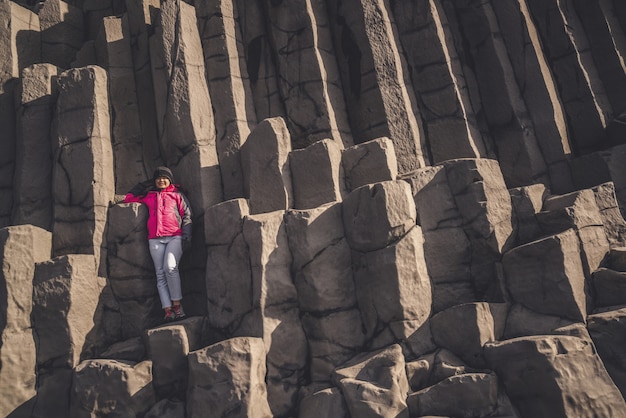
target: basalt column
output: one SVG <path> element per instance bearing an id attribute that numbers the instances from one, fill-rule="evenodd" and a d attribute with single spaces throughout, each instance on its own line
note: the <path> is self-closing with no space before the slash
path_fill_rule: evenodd
<path id="1" fill-rule="evenodd" d="M 14 97 L 17 81 L 22 69 L 40 61 L 40 44 L 39 21 L 38 16 L 27 9 L 7 0 L 1 0 L 0 5 L 0 125 L 3 129 L 0 129 L 0 228 L 11 224 L 13 176 L 15 160 L 16 123 L 15 125 L 16 111 L 14 101 Z"/>
<path id="2" fill-rule="evenodd" d="M 530 15 L 526 0 L 506 0 L 491 2 L 492 6 L 499 23 L 500 33 L 508 54 L 513 72 L 526 106 L 538 144 L 547 166 L 551 190 L 556 193 L 564 193 L 573 189 L 572 181 L 567 163 L 572 154 L 564 108 L 559 99 L 558 88 L 549 67 L 541 42 L 537 28 Z"/>
<path id="3" fill-rule="evenodd" d="M 498 20 L 490 2 L 471 0 L 456 0 L 454 3 L 457 9 L 463 41 L 467 43 L 468 51 L 472 58 L 473 67 L 480 91 L 481 99 L 494 141 L 501 169 L 509 187 L 513 187 L 547 181 L 545 162 L 538 146 L 536 135 L 529 117 L 528 106 L 525 102 L 515 78 L 515 74 L 505 45 L 502 40 Z"/>
<path id="4" fill-rule="evenodd" d="M 94 254 L 97 266 L 105 267 L 106 263 L 101 263 L 101 252 L 107 246 L 104 237 L 109 203 L 113 200 L 115 192 L 114 188 L 113 153 L 111 143 L 109 108 L 106 71 L 94 65 L 82 68 L 69 70 L 59 76 L 56 114 L 57 134 L 54 142 L 53 179 L 53 203 L 54 207 L 53 232 L 53 247 L 54 255 L 75 254 Z"/>
<path id="5" fill-rule="evenodd" d="M 487 151 L 477 124 L 465 79 L 445 13 L 440 0 L 431 0 L 419 2 L 406 2 L 398 1 L 391 3 L 394 18 L 398 28 L 399 36 L 411 70 L 411 79 L 425 124 L 424 129 L 427 136 L 433 164 L 450 159 L 467 157 L 471 158 L 486 157 Z"/>
<path id="6" fill-rule="evenodd" d="M 240 149 L 247 138 L 252 128 L 257 122 L 243 53 L 244 49 L 241 39 L 238 14 L 234 0 L 203 0 L 195 2 L 199 30 L 204 54 L 207 80 L 215 111 L 216 141 L 225 200 L 243 197 L 247 180 L 244 174 L 240 154 Z"/>
<path id="7" fill-rule="evenodd" d="M 601 82 L 590 52 L 587 38 L 574 9 L 567 6 L 569 2 L 554 0 L 527 0 L 528 7 L 541 37 L 541 41 L 559 90 L 560 98 L 565 110 L 573 148 L 577 155 L 584 154 L 597 150 L 603 145 L 604 131 L 612 114 L 612 110 L 608 100 L 605 87 Z"/>
<path id="8" fill-rule="evenodd" d="M 285 109 L 278 88 L 275 60 L 271 51 L 261 2 L 244 0 L 236 0 L 245 53 L 246 66 L 249 78 L 257 120 L 262 120 L 278 116 L 285 117 Z"/>
<path id="9" fill-rule="evenodd" d="M 153 30 L 154 24 L 153 19 L 156 15 L 160 5 L 160 0 L 127 0 L 126 3 L 134 72 L 137 97 L 137 103 L 141 125 L 143 153 L 143 160 L 147 174 L 151 174 L 156 167 L 163 165 L 160 148 L 155 109 L 155 96 L 150 58 L 148 34 Z"/>
<path id="10" fill-rule="evenodd" d="M 25 69 L 22 74 L 21 85 L 21 107 L 18 116 L 18 140 L 16 148 L 16 161 L 14 185 L 14 206 L 12 218 L 13 224 L 31 224 L 48 230 L 52 229 L 52 196 L 51 192 L 52 182 L 52 142 L 51 133 L 53 113 L 56 102 L 56 78 L 59 70 L 56 66 L 49 64 L 36 64 Z"/>
<path id="11" fill-rule="evenodd" d="M 40 22 L 40 26 L 42 35 L 41 48 L 42 61 L 46 63 L 51 63 L 63 69 L 67 69 L 71 68 L 71 64 L 83 43 L 84 31 L 84 27 L 82 10 L 61 0 L 46 0 L 38 14 Z"/>
<path id="12" fill-rule="evenodd" d="M 264 1 L 270 22 L 268 30 L 273 48 L 276 52 L 279 91 L 284 102 L 286 111 L 286 122 L 291 134 L 293 148 L 303 148 L 321 139 L 331 138 L 346 147 L 353 144 L 347 117 L 342 89 L 332 45 L 332 41 L 325 2 L 320 0 L 298 0 L 287 2 Z"/>
<path id="13" fill-rule="evenodd" d="M 142 157 L 142 144 L 143 138 L 139 114 L 132 57 L 131 39 L 127 17 L 105 17 L 102 22 L 102 26 L 95 43 L 98 64 L 108 71 L 109 83 L 109 95 L 111 107 L 111 114 L 113 149 L 115 160 L 115 188 L 117 194 L 125 194 L 137 183 L 143 181 L 151 175 L 146 172 Z"/>
<path id="14" fill-rule="evenodd" d="M 380 137 L 388 137 L 392 139 L 397 155 L 399 173 L 406 173 L 428 164 L 429 158 L 425 143 L 425 137 L 407 69 L 398 40 L 397 31 L 392 21 L 386 1 L 381 0 L 348 0 L 338 3 L 329 4 L 329 12 L 334 38 L 334 46 L 339 64 L 354 142 L 359 143 Z"/>

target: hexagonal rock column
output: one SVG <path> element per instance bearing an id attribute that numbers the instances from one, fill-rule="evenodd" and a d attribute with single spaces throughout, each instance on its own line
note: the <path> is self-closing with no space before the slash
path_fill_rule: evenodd
<path id="1" fill-rule="evenodd" d="M 539 313 L 558 316 L 576 321 L 584 322 L 586 317 L 586 300 L 584 286 L 585 278 L 580 253 L 580 244 L 574 230 L 568 230 L 562 233 L 544 238 L 515 248 L 506 253 L 503 258 L 502 263 L 505 276 L 505 285 L 513 300 Z"/>
<path id="2" fill-rule="evenodd" d="M 16 148 L 16 161 L 14 183 L 14 204 L 12 216 L 12 224 L 31 224 L 48 230 L 52 229 L 52 148 L 51 127 L 57 92 L 55 79 L 58 73 L 58 68 L 49 64 L 36 64 L 23 70 L 21 81 L 21 109 L 18 120 L 18 138 Z"/>
<path id="3" fill-rule="evenodd" d="M 407 418 L 409 414 L 406 399 L 409 389 L 405 368 L 404 356 L 399 345 L 395 344 L 387 348 L 376 352 L 360 354 L 340 368 L 335 370 L 334 379 L 335 384 L 340 388 L 343 394 L 351 417 L 390 417 Z"/>
<path id="4" fill-rule="evenodd" d="M 244 46 L 241 39 L 240 22 L 235 0 L 199 0 L 194 3 L 198 20 L 198 27 L 205 59 L 206 77 L 215 113 L 216 141 L 225 200 L 244 197 L 245 186 L 247 179 L 243 172 L 240 151 L 257 119 L 254 108 L 244 56 Z"/>
<path id="5" fill-rule="evenodd" d="M 559 94 L 569 125 L 570 140 L 575 151 L 580 155 L 600 149 L 605 133 L 605 129 L 612 111 L 608 101 L 605 88 L 597 73 L 597 68 L 589 49 L 588 41 L 573 7 L 569 6 L 567 1 L 551 0 L 527 0 L 530 13 L 536 25 L 547 60 L 554 75 Z"/>
<path id="6" fill-rule="evenodd" d="M 311 209 L 327 203 L 341 201 L 345 191 L 342 166 L 341 164 L 342 158 L 341 148 L 336 142 L 329 139 L 325 139 L 314 143 L 303 149 L 292 151 L 289 155 L 289 163 L 292 182 L 295 209 Z"/>
<path id="7" fill-rule="evenodd" d="M 322 416 L 326 417 L 343 418 L 349 418 L 347 407 L 340 389 L 335 387 L 315 391 L 312 393 L 307 393 L 303 396 L 299 406 L 299 418 L 317 418 Z"/>
<path id="8" fill-rule="evenodd" d="M 95 43 L 96 54 L 98 65 L 106 69 L 109 79 L 109 96 L 111 107 L 112 121 L 112 137 L 115 162 L 115 188 L 117 194 L 126 194 L 135 184 L 151 177 L 152 172 L 147 172 L 143 160 L 143 136 L 139 113 L 132 54 L 131 36 L 127 17 L 111 17 L 104 18 Z"/>
<path id="9" fill-rule="evenodd" d="M 51 234 L 40 227 L 26 226 L 14 226 L 0 229 L 0 298 L 2 307 L 0 326 L 0 358 L 2 366 L 0 373 L 0 415 L 9 416 L 13 411 L 36 395 L 36 348 L 31 321 L 33 302 L 33 280 L 36 263 L 49 259 L 51 254 Z M 29 416 L 31 411 L 22 411 Z"/>
<path id="10" fill-rule="evenodd" d="M 400 39 L 410 68 L 413 85 L 428 135 L 428 143 L 434 164 L 450 159 L 487 157 L 487 151 L 477 124 L 465 79 L 441 0 L 431 0 L 427 2 L 396 2 L 390 3 Z"/>
<path id="11" fill-rule="evenodd" d="M 357 353 L 364 343 L 363 327 L 356 297 L 350 249 L 344 236 L 340 204 L 332 204 L 305 211 L 288 211 L 285 217 L 289 244 L 293 258 L 292 270 L 297 291 L 300 310 L 304 313 L 302 317 L 302 324 L 307 337 L 311 359 L 310 374 L 312 381 L 329 381 L 333 370 Z"/>
<path id="12" fill-rule="evenodd" d="M 249 189 L 246 194 L 249 198 L 250 212 L 254 214 L 288 209 L 293 207 L 293 198 L 292 183 L 288 158 L 291 151 L 291 138 L 283 118 L 277 117 L 261 121 L 251 133 L 242 150 L 242 154 L 244 169 L 249 175 Z"/>
<path id="13" fill-rule="evenodd" d="M 544 201 L 543 210 L 536 215 L 542 229 L 545 234 L 557 233 L 570 228 L 575 230 L 581 245 L 581 255 L 585 277 L 590 277 L 591 273 L 598 268 L 609 252 L 610 248 L 604 229 L 603 220 L 598 207 L 595 196 L 592 190 L 587 189 L 560 196 L 551 196 Z"/>
<path id="14" fill-rule="evenodd" d="M 345 183 L 348 192 L 364 185 L 391 180 L 396 180 L 398 173 L 398 168 L 393 141 L 386 137 L 381 137 L 344 149 L 342 153 L 342 165 L 345 177 Z"/>
<path id="15" fill-rule="evenodd" d="M 97 338 L 97 328 L 102 319 L 99 314 L 100 295 L 104 286 L 103 280 L 98 279 L 95 269 L 94 257 L 90 255 L 66 255 L 57 257 L 49 261 L 36 263 L 33 296 L 33 318 L 34 328 L 38 337 L 37 354 L 37 368 L 39 376 L 38 387 L 38 397 L 36 407 L 37 416 L 45 416 L 46 411 L 56 410 L 62 415 L 69 409 L 69 393 L 72 382 L 72 369 L 84 359 L 94 357 L 101 345 Z"/>
<path id="16" fill-rule="evenodd" d="M 488 159 L 465 159 L 447 161 L 441 165 L 419 170 L 405 180 L 411 184 L 420 224 L 424 233 L 424 248 L 429 273 L 433 280 L 433 310 L 438 311 L 460 303 L 482 300 L 501 302 L 503 298 L 496 267 L 504 252 L 513 245 L 513 231 L 511 198 L 505 184 L 497 161 Z"/>
<path id="17" fill-rule="evenodd" d="M 216 144 L 215 126 L 212 111 L 212 102 L 208 92 L 203 55 L 195 10 L 193 6 L 179 0 L 166 0 L 161 3 L 160 14 L 155 29 L 155 34 L 150 37 L 150 53 L 156 101 L 156 110 L 160 142 L 163 153 L 163 160 L 173 171 L 177 181 L 186 188 L 195 219 L 201 219 L 206 208 L 222 201 L 223 193 Z"/>
<path id="18" fill-rule="evenodd" d="M 483 347 L 485 343 L 499 340 L 503 335 L 507 312 L 506 304 L 491 304 L 483 302 L 456 305 L 436 314 L 430 320 L 431 333 L 437 346 L 448 349 L 471 366 L 477 368 L 485 368 L 485 362 L 483 356 Z"/>
<path id="19" fill-rule="evenodd" d="M 533 185 L 509 189 L 512 206 L 515 216 L 513 217 L 514 223 L 515 240 L 516 244 L 524 244 L 539 238 L 542 232 L 536 215 L 541 211 L 544 201 L 549 193 L 544 184 L 535 184 Z"/>
<path id="20" fill-rule="evenodd" d="M 499 32 L 510 57 L 515 57 L 509 61 L 517 84 L 524 87 L 520 89 L 528 115 L 532 121 L 532 127 L 550 178 L 549 186 L 553 193 L 563 193 L 573 189 L 571 174 L 569 172 L 568 161 L 571 150 L 570 138 L 566 129 L 567 123 L 563 107 L 557 94 L 558 86 L 546 58 L 536 25 L 528 8 L 527 1 L 491 1 L 491 7 L 498 22 Z"/>
<path id="21" fill-rule="evenodd" d="M 149 357 L 152 361 L 152 385 L 158 398 L 177 397 L 183 396 L 187 388 L 189 373 L 187 358 L 189 353 L 202 347 L 202 332 L 204 324 L 204 317 L 190 317 L 182 321 L 172 324 L 162 326 L 148 330 L 146 334 L 146 344 Z"/>
<path id="22" fill-rule="evenodd" d="M 243 318 L 253 307 L 253 297 L 251 289 L 252 277 L 248 247 L 243 236 L 243 227 L 244 219 L 249 213 L 248 202 L 244 199 L 233 199 L 208 208 L 205 213 L 205 232 L 207 247 L 206 283 L 207 295 L 207 319 L 211 328 L 222 331 L 224 335 L 231 336 L 240 325 Z"/>
<path id="23" fill-rule="evenodd" d="M 42 62 L 52 64 L 65 69 L 71 68 L 71 64 L 82 45 L 84 36 L 84 26 L 82 10 L 62 0 L 46 0 L 38 13 L 42 37 L 41 50 Z"/>
<path id="24" fill-rule="evenodd" d="M 589 333 L 603 363 L 612 379 L 621 392 L 622 396 L 626 396 L 626 355 L 623 348 L 626 343 L 626 309 L 620 309 L 589 315 L 587 323 Z"/>
<path id="25" fill-rule="evenodd" d="M 267 392 L 265 380 L 266 368 L 265 348 L 262 338 L 239 337 L 229 339 L 190 353 L 188 357 L 189 371 L 189 385 L 187 391 L 187 417 L 194 418 L 206 417 L 209 410 L 212 416 L 224 416 L 246 418 L 269 418 L 273 416 L 267 401 Z"/>
<path id="26" fill-rule="evenodd" d="M 155 277 L 154 266 L 148 247 L 146 223 L 148 216 L 148 208 L 144 205 L 134 203 L 114 205 L 109 211 L 107 235 L 107 243 L 108 277 L 111 285 L 111 289 L 118 303 L 121 317 L 121 326 L 122 338 L 126 339 L 142 335 L 145 330 L 156 325 L 155 320 L 161 320 L 162 311 L 158 297 Z"/>
<path id="27" fill-rule="evenodd" d="M 325 2 L 318 0 L 296 0 L 287 2 L 264 1 L 268 22 L 268 35 L 275 54 L 278 76 L 278 86 L 286 111 L 285 119 L 291 133 L 294 148 L 303 148 L 321 139 L 330 138 L 344 147 L 353 145 L 341 84 L 338 80 L 338 72 L 328 20 L 328 14 Z"/>
<path id="28" fill-rule="evenodd" d="M 489 365 L 496 373 L 501 380 L 514 406 L 518 408 L 522 416 L 547 418 L 561 416 L 592 417 L 597 416 L 626 417 L 626 404 L 623 397 L 607 373 L 591 342 L 577 337 L 569 336 L 532 336 L 485 344 L 485 355 Z"/>
<path id="29" fill-rule="evenodd" d="M 291 274 L 292 257 L 289 249 L 282 210 L 269 213 L 245 216 L 243 227 L 243 236 L 249 250 L 252 279 L 251 287 L 253 304 L 251 312 L 245 316 L 240 327 L 235 331 L 235 336 L 248 336 L 264 338 L 266 352 L 268 401 L 274 416 L 292 414 L 297 403 L 297 395 L 304 378 L 307 359 L 307 340 L 302 328 L 296 290 Z"/>
<path id="30" fill-rule="evenodd" d="M 151 67 L 148 34 L 154 27 L 153 19 L 160 6 L 160 0 L 125 1 L 126 7 L 131 47 L 133 52 L 132 56 L 138 107 L 141 124 L 143 153 L 143 160 L 147 173 L 151 175 L 156 167 L 164 165 L 160 154 L 159 139 L 155 109 L 155 94 Z"/>
<path id="31" fill-rule="evenodd" d="M 404 340 L 430 316 L 432 300 L 430 278 L 426 269 L 421 228 L 415 225 L 415 207 L 409 184 L 403 181 L 389 181 L 360 187 L 348 195 L 343 203 L 343 222 L 347 241 L 352 251 L 353 267 L 358 304 L 363 318 L 367 342 L 373 347 L 382 347 L 398 340 Z"/>
<path id="32" fill-rule="evenodd" d="M 83 418 L 111 414 L 119 416 L 143 416 L 155 402 L 154 391 L 151 384 L 152 363 L 148 360 L 138 363 L 99 359 L 85 361 L 76 367 L 74 371 L 71 394 L 72 404 L 70 417 Z"/>
<path id="33" fill-rule="evenodd" d="M 498 415 L 513 417 L 517 415 L 506 395 L 499 388 L 497 375 L 491 373 L 465 373 L 449 377 L 434 385 L 417 392 L 411 393 L 406 400 L 412 416 L 488 416 L 497 411 Z"/>
<path id="34" fill-rule="evenodd" d="M 36 14 L 12 1 L 2 0 L 0 4 L 0 126 L 3 126 L 0 130 L 0 227 L 11 225 L 11 211 L 13 196 L 13 177 L 15 158 L 16 124 L 15 93 L 17 85 L 17 79 L 21 74 L 22 69 L 40 61 L 40 43 L 39 20 Z"/>
<path id="35" fill-rule="evenodd" d="M 285 117 L 285 109 L 278 90 L 276 68 L 270 47 L 264 14 L 262 7 L 262 2 L 251 2 L 247 0 L 235 0 L 241 24 L 242 40 L 245 50 L 246 67 L 250 78 L 250 83 L 256 115 L 258 121 L 274 117 Z"/>
<path id="36" fill-rule="evenodd" d="M 53 239 L 53 255 L 74 254 L 94 254 L 97 267 L 101 267 L 101 253 L 105 247 L 104 231 L 107 219 L 108 206 L 114 196 L 114 164 L 111 142 L 109 108 L 106 71 L 95 65 L 67 71 L 60 75 L 58 81 L 59 92 L 56 112 L 57 136 L 53 144 L 55 152 L 53 164 L 53 196 L 54 200 Z"/>
<path id="37" fill-rule="evenodd" d="M 398 169 L 401 174 L 407 173 L 428 164 L 424 132 L 418 121 L 420 117 L 410 80 L 394 24 L 386 0 L 350 0 L 329 4 L 330 25 L 334 33 L 334 46 L 339 64 L 339 69 L 343 84 L 345 97 L 355 143 L 359 143 L 376 138 L 385 136 L 392 139 L 398 159 Z"/>
<path id="38" fill-rule="evenodd" d="M 626 221 L 622 216 L 615 192 L 615 186 L 613 182 L 606 182 L 592 188 L 595 196 L 596 203 L 600 212 L 605 233 L 611 247 L 622 247 L 626 245 Z"/>

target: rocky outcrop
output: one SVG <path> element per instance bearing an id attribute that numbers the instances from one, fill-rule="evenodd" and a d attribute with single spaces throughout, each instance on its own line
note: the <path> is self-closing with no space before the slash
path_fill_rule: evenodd
<path id="1" fill-rule="evenodd" d="M 626 319 L 626 137 L 622 128 L 626 111 L 626 9 L 619 0 L 396 0 L 288 1 L 204 0 L 0 0 L 0 393 L 0 416 L 36 418 L 108 416 L 141 417 L 450 417 L 495 418 L 626 417 Z M 153 264 L 147 244 L 146 206 L 121 203 L 126 192 L 163 164 L 169 167 L 192 205 L 193 239 L 180 264 L 186 318 L 165 323 L 158 297 Z"/>

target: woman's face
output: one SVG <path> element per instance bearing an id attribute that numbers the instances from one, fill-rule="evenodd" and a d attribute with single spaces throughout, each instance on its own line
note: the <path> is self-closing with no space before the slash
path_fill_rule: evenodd
<path id="1" fill-rule="evenodd" d="M 160 176 L 155 179 L 155 184 L 158 189 L 163 189 L 167 188 L 170 184 L 170 180 L 166 177 L 164 176 Z"/>

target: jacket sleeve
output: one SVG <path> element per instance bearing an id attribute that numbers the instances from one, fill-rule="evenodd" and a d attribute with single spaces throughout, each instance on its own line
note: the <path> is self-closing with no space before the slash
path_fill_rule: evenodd
<path id="1" fill-rule="evenodd" d="M 131 193 L 127 193 L 124 199 L 124 203 L 143 203 L 143 197 L 139 196 L 135 196 L 135 195 Z"/>
<path id="2" fill-rule="evenodd" d="M 189 202 L 184 194 L 180 192 L 181 200 L 180 198 L 179 209 L 180 215 L 182 219 L 182 223 L 181 227 L 182 231 L 182 238 L 185 240 L 191 240 L 192 234 L 192 214 Z"/>

